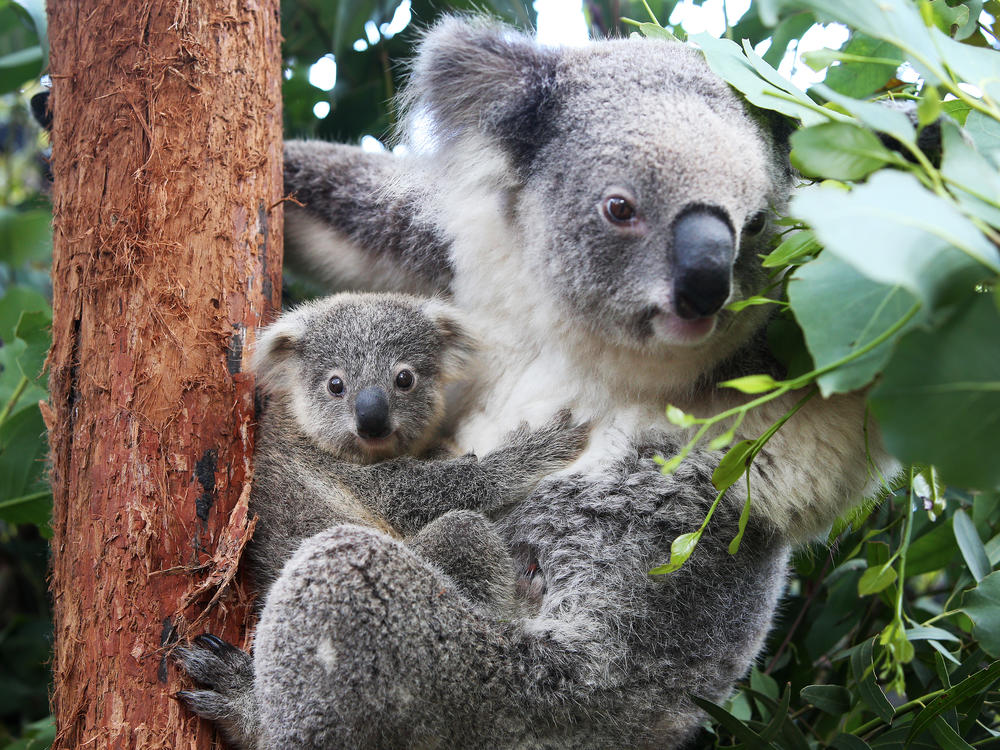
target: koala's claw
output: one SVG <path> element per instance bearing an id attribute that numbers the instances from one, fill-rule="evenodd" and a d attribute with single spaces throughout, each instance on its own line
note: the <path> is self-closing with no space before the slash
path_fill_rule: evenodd
<path id="1" fill-rule="evenodd" d="M 175 658 L 183 670 L 194 680 L 200 684 L 220 692 L 246 691 L 253 688 L 253 664 L 251 655 L 211 634 L 202 634 L 193 639 L 194 647 L 180 647 L 174 652 Z"/>
<path id="2" fill-rule="evenodd" d="M 235 647 L 218 637 L 210 633 L 207 633 L 197 636 L 193 639 L 194 643 L 207 649 L 220 656 L 228 650 L 239 651 Z"/>
<path id="3" fill-rule="evenodd" d="M 258 710 L 253 691 L 254 680 L 252 655 L 207 632 L 194 638 L 191 646 L 177 648 L 173 655 L 179 665 L 193 680 L 208 689 L 178 691 L 173 696 L 201 717 L 216 722 L 235 746 L 241 748 L 257 747 L 257 739 L 260 733 Z"/>

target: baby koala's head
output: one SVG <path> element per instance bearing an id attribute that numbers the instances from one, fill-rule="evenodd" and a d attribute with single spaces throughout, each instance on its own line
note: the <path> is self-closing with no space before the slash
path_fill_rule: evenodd
<path id="1" fill-rule="evenodd" d="M 444 415 L 444 385 L 463 376 L 476 347 L 455 309 L 441 300 L 397 294 L 360 294 L 346 293 L 315 300 L 285 314 L 261 332 L 252 361 L 263 391 L 286 401 L 302 432 L 326 450 L 344 460 L 368 463 L 396 456 L 421 452 L 434 437 Z"/>

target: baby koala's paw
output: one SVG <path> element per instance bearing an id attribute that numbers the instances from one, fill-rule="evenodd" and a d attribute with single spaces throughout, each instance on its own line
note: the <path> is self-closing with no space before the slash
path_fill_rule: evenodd
<path id="1" fill-rule="evenodd" d="M 548 422 L 536 430 L 528 432 L 526 436 L 526 447 L 530 447 L 533 460 L 539 462 L 539 467 L 546 473 L 563 468 L 577 459 L 583 452 L 589 442 L 592 426 L 589 421 L 579 422 L 575 421 L 570 409 L 562 409 L 554 414 Z"/>
<path id="2" fill-rule="evenodd" d="M 179 691 L 175 696 L 198 715 L 216 723 L 234 746 L 243 750 L 252 750 L 258 747 L 259 735 L 259 716 L 253 690 L 254 683 L 253 660 L 250 654 L 209 633 L 195 637 L 192 646 L 176 648 L 174 655 L 177 663 L 191 678 L 205 689 Z"/>
<path id="3" fill-rule="evenodd" d="M 568 466 L 581 455 L 589 440 L 591 429 L 590 422 L 575 422 L 569 409 L 559 410 L 547 423 L 537 429 L 532 429 L 524 424 L 508 435 L 502 447 L 488 456 L 487 460 L 507 467 L 506 473 L 513 480 L 511 484 L 515 495 L 519 488 L 524 495 L 529 494 L 540 481 L 550 474 Z"/>

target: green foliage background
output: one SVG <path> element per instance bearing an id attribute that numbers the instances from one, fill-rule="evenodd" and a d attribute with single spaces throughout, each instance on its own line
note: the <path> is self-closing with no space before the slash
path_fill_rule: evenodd
<path id="1" fill-rule="evenodd" d="M 803 177 L 776 245 L 762 263 L 774 271 L 772 289 L 750 303 L 776 306 L 771 342 L 790 365 L 787 381 L 754 376 L 729 384 L 755 396 L 748 406 L 704 421 L 670 409 L 678 425 L 733 425 L 748 409 L 795 388 L 815 398 L 865 387 L 888 448 L 908 465 L 899 477 L 881 477 L 882 496 L 834 526 L 827 541 L 797 553 L 786 599 L 762 660 L 725 706 L 702 704 L 711 717 L 695 746 L 763 748 L 964 748 L 1000 745 L 996 685 L 1000 677 L 1000 276 L 1000 60 L 998 0 L 755 0 L 719 41 L 704 34 L 693 37 L 714 69 L 756 106 L 792 122 L 792 162 Z M 42 368 L 50 325 L 50 210 L 45 194 L 44 137 L 31 122 L 27 102 L 46 63 L 47 43 L 40 0 L 0 0 L 0 419 L 0 748 L 45 748 L 53 736 L 46 700 L 51 632 L 45 583 L 47 521 L 52 501 L 44 477 L 45 433 L 37 401 L 46 397 Z M 392 36 L 388 31 L 397 0 L 284 1 L 286 134 L 348 141 L 386 134 L 393 121 L 390 97 L 403 82 L 417 27 L 431 22 L 444 8 L 428 0 L 412 0 L 413 23 Z M 639 33 L 685 39 L 684 30 L 667 24 L 675 1 L 584 0 L 584 10 L 594 35 Z M 826 72 L 823 83 L 801 92 L 774 69 L 814 23 L 843 22 L 852 32 L 840 49 L 809 53 L 807 64 Z M 746 467 L 769 434 L 733 446 L 714 477 L 721 493 L 744 482 Z M 309 66 L 325 55 L 336 56 L 337 84 L 329 93 L 308 83 Z M 517 0 L 495 0 L 488 9 L 516 25 L 531 26 L 535 14 Z M 676 543 L 661 572 L 683 563 L 701 533 L 696 528 Z M 875 99 L 909 104 L 914 117 L 878 104 Z M 454 0 L 448 9 L 483 10 L 482 3 Z M 329 116 L 317 119 L 312 108 L 323 100 L 332 106 Z M 900 80 L 901 65 L 919 74 L 916 84 Z M 768 38 L 772 44 L 761 57 L 753 48 Z M 668 472 L 683 456 L 663 458 Z M 725 434 L 712 447 L 728 445 Z"/>

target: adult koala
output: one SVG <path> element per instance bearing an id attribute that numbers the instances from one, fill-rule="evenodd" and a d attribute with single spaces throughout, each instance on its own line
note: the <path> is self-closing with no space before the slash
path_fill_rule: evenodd
<path id="1" fill-rule="evenodd" d="M 814 534 L 861 496 L 866 481 L 862 399 L 812 400 L 765 446 L 752 467 L 753 512 L 738 554 L 728 554 L 743 499 L 725 497 L 688 564 L 668 577 L 651 577 L 646 572 L 667 558 L 672 539 L 699 526 L 715 494 L 710 475 L 722 454 L 696 450 L 671 477 L 662 475 L 652 457 L 675 454 L 686 437 L 663 418 L 667 402 L 703 415 L 731 405 L 742 396 L 714 385 L 725 378 L 774 368 L 761 344 L 765 314 L 755 307 L 734 316 L 723 305 L 754 293 L 764 281 L 756 256 L 768 242 L 767 214 L 784 203 L 791 184 L 784 146 L 687 45 L 650 40 L 606 41 L 575 49 L 548 49 L 495 24 L 451 18 L 429 31 L 416 59 L 406 100 L 412 130 L 423 142 L 414 156 L 371 155 L 351 147 L 299 141 L 286 146 L 286 185 L 305 206 L 288 212 L 290 252 L 337 287 L 448 292 L 488 340 L 479 389 L 456 434 L 460 449 L 486 453 L 523 420 L 538 426 L 563 407 L 596 425 L 589 450 L 573 465 L 498 519 L 512 547 L 542 573 L 545 587 L 537 613 L 523 621 L 503 621 L 469 604 L 440 574 L 402 545 L 375 531 L 341 525 L 302 544 L 267 598 L 258 631 L 253 666 L 218 647 L 219 662 L 234 664 L 230 681 L 204 668 L 193 673 L 220 694 L 216 717 L 247 747 L 673 748 L 684 744 L 702 720 L 689 694 L 721 701 L 761 649 L 782 589 L 789 546 Z M 742 437 L 756 437 L 800 395 L 746 419 Z"/>

